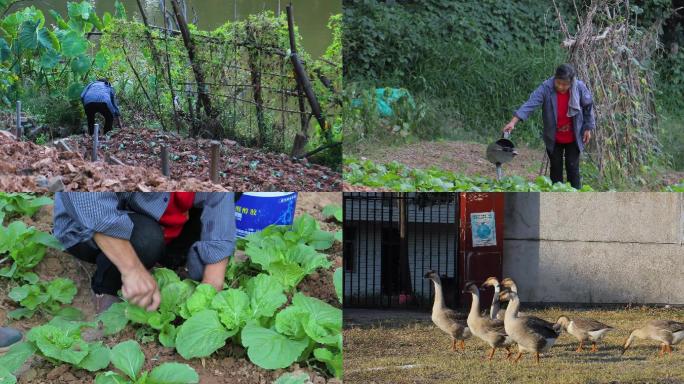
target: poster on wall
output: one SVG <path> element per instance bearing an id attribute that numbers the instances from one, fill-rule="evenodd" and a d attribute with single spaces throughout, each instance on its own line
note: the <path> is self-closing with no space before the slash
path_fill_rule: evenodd
<path id="1" fill-rule="evenodd" d="M 491 211 L 492 212 L 485 212 L 471 213 L 471 226 L 473 247 L 496 246 L 495 212 Z"/>

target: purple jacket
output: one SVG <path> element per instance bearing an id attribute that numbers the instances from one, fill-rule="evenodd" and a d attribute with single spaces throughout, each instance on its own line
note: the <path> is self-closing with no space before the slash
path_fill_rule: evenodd
<path id="1" fill-rule="evenodd" d="M 542 106 L 542 117 L 544 129 L 543 138 L 546 147 L 548 151 L 553 151 L 555 144 L 556 128 L 557 100 L 553 76 L 542 83 L 530 96 L 528 100 L 515 112 L 515 116 L 522 120 L 526 120 L 539 106 Z M 593 101 L 591 93 L 585 84 L 581 80 L 575 79 L 572 83 L 570 91 L 571 92 L 568 109 L 568 117 L 572 117 L 575 138 L 581 152 L 585 149 L 582 141 L 583 131 L 592 131 L 595 127 L 595 119 L 593 111 Z"/>

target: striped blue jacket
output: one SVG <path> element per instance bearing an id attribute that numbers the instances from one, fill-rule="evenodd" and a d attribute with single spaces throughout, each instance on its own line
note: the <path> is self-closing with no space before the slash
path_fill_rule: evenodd
<path id="1" fill-rule="evenodd" d="M 166 209 L 170 198 L 170 193 L 164 193 L 64 192 L 55 194 L 54 219 L 54 235 L 67 248 L 92 239 L 95 233 L 101 233 L 113 237 L 129 240 L 133 229 L 133 224 L 128 216 L 128 212 L 137 212 L 158 221 Z M 202 229 L 200 239 L 191 246 L 187 256 L 187 267 L 191 278 L 201 281 L 205 265 L 217 263 L 229 257 L 234 252 L 236 231 L 233 193 L 218 193 L 196 192 L 193 207 L 203 208 L 200 220 Z"/>
<path id="2" fill-rule="evenodd" d="M 84 106 L 90 103 L 102 102 L 107 104 L 108 108 L 114 116 L 119 116 L 120 112 L 117 104 L 113 87 L 107 83 L 100 81 L 94 81 L 87 85 L 83 91 L 82 90 L 81 99 Z"/>

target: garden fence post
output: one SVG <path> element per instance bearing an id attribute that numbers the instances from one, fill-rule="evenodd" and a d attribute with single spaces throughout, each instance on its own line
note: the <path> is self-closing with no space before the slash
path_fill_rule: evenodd
<path id="1" fill-rule="evenodd" d="M 166 145 L 162 145 L 161 148 L 161 171 L 163 175 L 168 177 L 170 175 L 169 166 L 169 161 L 168 150 Z"/>
<path id="2" fill-rule="evenodd" d="M 21 138 L 23 134 L 22 130 L 21 113 L 21 101 L 17 101 L 16 108 L 16 136 L 17 140 L 21 140 Z"/>
<path id="3" fill-rule="evenodd" d="M 218 167 L 219 169 L 220 149 L 220 143 L 217 141 L 212 141 L 210 149 L 211 158 L 210 167 L 210 178 L 212 182 L 217 183 L 218 181 L 219 172 Z"/>
<path id="4" fill-rule="evenodd" d="M 98 160 L 99 135 L 99 124 L 95 123 L 94 126 L 93 142 L 92 151 L 92 161 L 95 162 Z"/>

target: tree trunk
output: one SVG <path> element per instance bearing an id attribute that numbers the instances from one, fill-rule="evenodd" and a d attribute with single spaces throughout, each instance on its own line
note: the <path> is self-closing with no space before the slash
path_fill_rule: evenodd
<path id="1" fill-rule="evenodd" d="M 211 118 L 215 118 L 215 113 L 211 105 L 211 101 L 206 89 L 205 80 L 205 76 L 201 66 L 195 59 L 196 55 L 195 46 L 190 34 L 187 23 L 177 0 L 171 0 L 175 17 L 185 45 L 193 72 L 195 76 L 198 88 L 198 94 L 199 100 L 203 107 L 207 117 Z"/>

